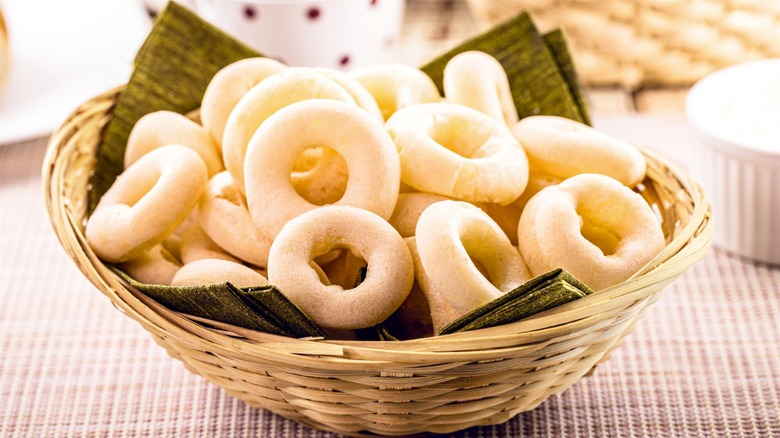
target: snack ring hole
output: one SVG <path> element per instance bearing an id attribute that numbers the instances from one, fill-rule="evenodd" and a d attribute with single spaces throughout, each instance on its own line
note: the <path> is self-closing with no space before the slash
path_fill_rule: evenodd
<path id="1" fill-rule="evenodd" d="M 473 272 L 474 269 L 499 290 L 509 288 L 515 279 L 507 270 L 505 265 L 505 261 L 501 254 L 488 247 L 485 243 L 494 240 L 494 237 L 487 235 L 486 229 L 481 221 L 474 218 L 469 218 L 460 222 L 460 240 L 466 253 L 473 264 L 472 273 L 477 276 L 477 272 Z"/>
<path id="2" fill-rule="evenodd" d="M 452 152 L 466 159 L 479 158 L 489 156 L 493 149 L 490 145 L 490 140 L 493 133 L 470 121 L 460 115 L 456 115 L 448 118 L 435 117 L 429 129 L 428 134 L 432 140 Z"/>
<path id="3" fill-rule="evenodd" d="M 617 252 L 623 238 L 621 231 L 627 226 L 608 213 L 615 209 L 611 207 L 608 198 L 600 196 L 596 193 L 589 193 L 578 190 L 577 199 L 573 208 L 580 220 L 580 233 L 582 237 L 599 249 L 604 256 L 611 256 Z"/>
<path id="4" fill-rule="evenodd" d="M 223 199 L 238 207 L 244 207 L 245 203 L 240 193 L 234 185 L 226 185 L 219 187 L 214 196 L 219 199 Z"/>
<path id="5" fill-rule="evenodd" d="M 296 157 L 290 175 L 290 181 L 297 194 L 310 203 L 319 206 L 336 203 L 344 196 L 349 180 L 348 166 L 344 157 L 334 149 L 326 146 L 314 146 L 303 151 Z"/>
<path id="6" fill-rule="evenodd" d="M 469 253 L 469 257 L 471 261 L 474 265 L 476 269 L 480 272 L 485 279 L 492 284 L 495 285 L 495 282 L 490 274 L 488 270 L 479 260 L 475 258 Z"/>
<path id="7" fill-rule="evenodd" d="M 317 253 L 312 254 L 313 257 L 310 263 L 317 264 L 325 278 L 320 278 L 326 286 L 337 285 L 341 287 L 345 292 L 356 287 L 358 276 L 363 268 L 368 267 L 368 262 L 363 255 L 359 248 L 346 244 L 331 245 L 331 249 L 321 254 Z M 339 255 L 333 259 L 319 264 L 317 260 L 337 251 Z"/>
<path id="8" fill-rule="evenodd" d="M 620 243 L 620 237 L 611 231 L 609 228 L 600 226 L 580 216 L 582 224 L 580 228 L 580 232 L 585 239 L 600 249 L 605 256 L 609 256 L 615 254 Z"/>

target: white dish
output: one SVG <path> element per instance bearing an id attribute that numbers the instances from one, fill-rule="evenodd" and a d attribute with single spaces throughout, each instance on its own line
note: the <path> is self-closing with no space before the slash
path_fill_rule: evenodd
<path id="1" fill-rule="evenodd" d="M 126 82 L 130 75 L 134 56 L 150 29 L 151 21 L 142 1 L 68 0 L 5 0 L 1 4 L 8 29 L 10 58 L 8 74 L 4 83 L 0 85 L 0 146 L 50 134 L 80 103 L 108 89 Z"/>
<path id="2" fill-rule="evenodd" d="M 780 116 L 780 58 L 746 63 L 723 69 L 704 78 L 691 89 L 686 99 L 686 114 L 695 134 L 696 142 L 691 168 L 693 175 L 700 182 L 712 206 L 715 223 L 713 241 L 716 245 L 743 256 L 767 263 L 780 264 L 780 126 L 773 121 Z"/>

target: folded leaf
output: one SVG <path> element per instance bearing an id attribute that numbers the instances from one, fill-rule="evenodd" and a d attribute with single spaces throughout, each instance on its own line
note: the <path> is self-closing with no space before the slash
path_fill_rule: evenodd
<path id="1" fill-rule="evenodd" d="M 440 331 L 440 335 L 474 330 L 506 324 L 518 321 L 524 318 L 593 293 L 591 289 L 563 269 L 557 269 L 534 278 L 513 290 L 485 305 L 455 320 Z"/>
<path id="2" fill-rule="evenodd" d="M 577 104 L 582 122 L 590 125 L 591 121 L 589 111 L 585 97 L 582 91 L 581 85 L 564 35 L 562 29 L 557 29 L 542 36 L 548 48 L 552 53 L 559 68 L 563 76 L 567 83 L 570 92 Z"/>
<path id="3" fill-rule="evenodd" d="M 521 118 L 533 115 L 556 115 L 579 121 L 584 122 L 579 106 L 550 49 L 535 27 L 528 14 L 524 12 L 516 17 L 460 45 L 422 67 L 423 71 L 429 75 L 443 93 L 443 70 L 449 60 L 456 55 L 465 51 L 476 50 L 485 52 L 493 56 L 501 63 L 507 74 L 518 114 Z"/>
<path id="4" fill-rule="evenodd" d="M 188 314 L 263 332 L 296 338 L 307 337 L 325 337 L 325 333 L 295 305 L 273 286 L 238 288 L 229 283 L 198 286 L 177 287 L 143 284 L 134 280 L 118 269 L 114 271 L 132 286 L 168 308 Z"/>

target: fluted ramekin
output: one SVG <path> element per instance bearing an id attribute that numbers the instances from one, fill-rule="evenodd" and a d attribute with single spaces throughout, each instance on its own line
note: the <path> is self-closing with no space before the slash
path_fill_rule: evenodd
<path id="1" fill-rule="evenodd" d="M 780 58 L 745 63 L 720 70 L 700 80 L 690 91 L 686 100 L 686 115 L 695 135 L 695 147 L 690 169 L 695 178 L 701 182 L 706 195 L 712 204 L 715 230 L 713 240 L 716 245 L 737 254 L 762 262 L 780 265 Z M 735 123 L 745 129 L 741 132 L 726 125 Z M 758 119 L 767 117 L 776 122 L 768 123 L 766 118 L 759 124 Z M 753 98 L 757 105 L 753 106 L 748 102 Z"/>

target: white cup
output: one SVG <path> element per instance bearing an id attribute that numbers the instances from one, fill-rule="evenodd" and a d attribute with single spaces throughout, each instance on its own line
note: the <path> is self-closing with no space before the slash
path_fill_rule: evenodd
<path id="1" fill-rule="evenodd" d="M 264 55 L 275 58 L 288 65 L 328 67 L 346 70 L 359 66 L 389 62 L 389 57 L 393 44 L 397 40 L 404 13 L 404 0 L 255 0 L 245 1 L 189 0 L 182 3 L 191 7 L 205 19 Z"/>

